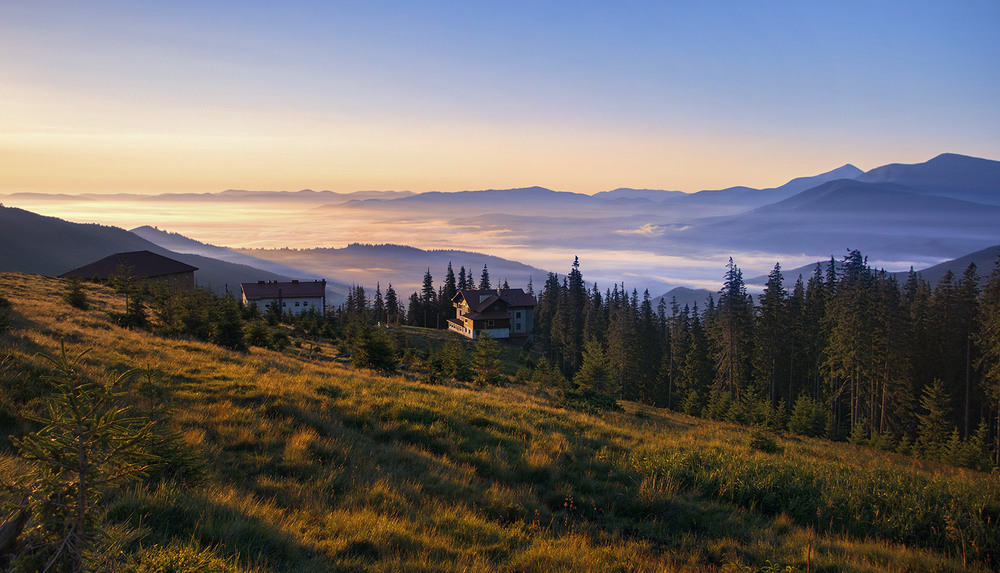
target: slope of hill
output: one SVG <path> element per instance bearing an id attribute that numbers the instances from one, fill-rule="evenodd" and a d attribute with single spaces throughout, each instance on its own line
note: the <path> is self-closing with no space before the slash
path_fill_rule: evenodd
<path id="1" fill-rule="evenodd" d="M 907 187 L 891 183 L 868 183 L 850 180 L 835 180 L 810 189 L 784 200 L 737 215 L 706 220 L 680 233 L 685 240 L 734 248 L 738 245 L 766 252 L 788 252 L 789 246 L 802 252 L 822 252 L 836 246 L 833 252 L 842 252 L 845 248 L 858 249 L 867 254 L 878 253 L 933 257 L 950 256 L 983 248 L 984 244 L 1000 242 L 1000 207 L 933 195 L 917 193 Z"/>
<path id="2" fill-rule="evenodd" d="M 706 308 L 708 297 L 717 293 L 706 289 L 694 289 L 686 287 L 676 287 L 653 300 L 654 309 L 659 303 L 660 299 L 663 299 L 669 307 L 672 301 L 676 300 L 678 307 L 682 309 L 686 306 L 693 310 L 696 304 L 701 312 Z"/>
<path id="3" fill-rule="evenodd" d="M 870 449 L 793 436 L 774 436 L 776 450 L 760 451 L 750 430 L 729 424 L 705 421 L 631 403 L 592 414 L 566 409 L 558 391 L 538 391 L 526 386 L 478 387 L 447 381 L 434 384 L 347 368 L 332 360 L 311 358 L 293 346 L 283 353 L 258 349 L 242 354 L 203 343 L 117 328 L 107 315 L 122 304 L 106 287 L 86 285 L 94 309 L 81 312 L 60 302 L 63 281 L 7 273 L 0 276 L 0 292 L 12 302 L 13 330 L 3 341 L 1 380 L 16 391 L 3 396 L 5 434 L 29 431 L 23 416 L 43 413 L 51 387 L 40 381 L 53 367 L 37 353 L 57 355 L 63 339 L 71 355 L 92 347 L 79 372 L 98 380 L 136 364 L 145 367 L 123 390 L 138 412 L 162 411 L 159 427 L 176 437 L 157 452 L 171 459 L 174 468 L 109 497 L 106 518 L 122 544 L 112 555 L 139 571 L 192 569 L 242 572 L 452 570 L 475 571 L 933 570 L 944 571 L 988 570 L 999 563 L 1000 484 L 990 475 L 944 467 Z M 19 468 L 8 441 L 0 451 L 0 475 L 9 480 Z M 202 467 L 203 481 L 180 469 Z M 334 351 L 321 340 L 322 357 Z"/>
<path id="4" fill-rule="evenodd" d="M 72 223 L 57 218 L 38 215 L 21 209 L 0 207 L 0 272 L 23 272 L 47 275 L 58 275 L 118 252 L 148 250 L 198 267 L 195 277 L 198 284 L 220 292 L 227 290 L 239 292 L 239 283 L 261 280 L 285 280 L 288 276 L 254 268 L 244 264 L 236 264 L 198 255 L 175 253 L 123 229 L 101 225 Z"/>
<path id="5" fill-rule="evenodd" d="M 499 257 L 474 252 L 454 250 L 424 250 L 412 247 L 392 244 L 372 245 L 355 243 L 343 248 L 289 249 L 238 249 L 239 253 L 320 274 L 327 274 L 373 289 L 380 282 L 383 291 L 390 282 L 398 294 L 404 295 L 420 289 L 425 272 L 430 270 L 436 288 L 444 283 L 446 267 L 450 262 L 457 277 L 463 265 L 468 273 L 478 284 L 484 266 L 488 267 L 489 274 L 494 288 L 506 280 L 512 288 L 525 288 L 530 280 L 535 288 L 540 288 L 548 273 L 541 269 Z"/>
<path id="6" fill-rule="evenodd" d="M 971 263 L 975 263 L 982 284 L 984 284 L 988 276 L 1000 262 L 1000 244 L 926 268 L 917 271 L 921 278 L 933 285 L 937 284 L 948 271 L 952 272 L 956 279 L 960 278 Z M 894 272 L 898 280 L 905 281 L 909 271 Z"/>
<path id="7" fill-rule="evenodd" d="M 993 205 L 1000 205 L 1000 161 L 991 160 L 947 153 L 938 156 L 926 162 L 917 164 L 890 164 L 876 168 L 858 177 L 858 181 L 873 183 L 892 183 L 906 186 L 918 192 Z"/>
<path id="8" fill-rule="evenodd" d="M 331 301 L 338 304 L 345 300 L 350 286 L 324 274 L 317 274 L 271 261 L 255 257 L 227 248 L 202 243 L 179 234 L 165 231 L 148 226 L 142 226 L 129 231 L 174 253 L 193 254 L 231 263 L 248 266 L 282 276 L 300 279 L 326 279 L 328 295 L 332 297 Z M 256 280 L 270 280 L 263 277 Z"/>
<path id="9" fill-rule="evenodd" d="M 1000 244 L 928 267 L 914 269 L 922 279 L 934 286 L 949 270 L 957 278 L 961 276 L 972 262 L 976 264 L 981 283 L 985 283 L 990 273 L 1000 261 Z M 817 264 L 821 266 L 821 272 L 825 273 L 829 265 L 829 259 L 791 269 L 782 269 L 782 277 L 787 289 L 801 275 L 806 282 L 813 275 Z M 901 282 L 906 280 L 910 270 L 883 269 L 889 271 Z M 755 285 L 764 285 L 768 279 L 767 275 L 761 275 L 747 279 L 745 283 Z M 835 260 L 836 270 L 840 270 L 842 266 L 842 260 Z"/>

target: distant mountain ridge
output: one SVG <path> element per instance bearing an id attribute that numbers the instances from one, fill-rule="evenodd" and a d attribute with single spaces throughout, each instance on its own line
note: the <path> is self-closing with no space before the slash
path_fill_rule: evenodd
<path id="1" fill-rule="evenodd" d="M 287 280 L 287 276 L 258 269 L 242 264 L 236 264 L 198 255 L 177 253 L 120 228 L 100 225 L 74 223 L 16 208 L 0 207 L 0 272 L 21 272 L 55 276 L 98 260 L 114 253 L 147 250 L 198 267 L 195 277 L 197 284 L 222 292 L 227 289 L 239 293 L 239 283 L 261 280 Z"/>
<path id="2" fill-rule="evenodd" d="M 824 260 L 828 254 L 856 248 L 876 260 L 913 262 L 950 259 L 1000 243 L 1000 165 L 998 161 L 945 153 L 922 163 L 885 165 L 863 172 L 851 163 L 814 176 L 793 178 L 781 186 L 765 189 L 742 187 L 686 193 L 665 190 L 620 188 L 591 195 L 534 187 L 472 191 L 413 193 L 409 192 L 255 191 L 231 190 L 209 194 L 182 194 L 141 197 L 142 201 L 176 201 L 196 217 L 247 206 L 240 214 L 240 234 L 228 228 L 225 237 L 247 237 L 246 244 L 265 245 L 273 237 L 308 236 L 307 245 L 353 245 L 335 257 L 356 257 L 351 266 L 309 267 L 310 274 L 369 284 L 364 269 L 405 262 L 387 247 L 369 253 L 372 259 L 364 260 L 360 243 L 400 243 L 419 246 L 454 245 L 456 251 L 516 252 L 527 262 L 540 266 L 578 254 L 588 263 L 588 276 L 603 284 L 625 277 L 657 293 L 681 284 L 705 284 L 705 263 L 728 253 L 762 273 L 762 260 Z M 212 256 L 264 265 L 277 272 L 298 268 L 288 257 L 266 261 L 258 251 L 232 252 L 213 247 Z M 173 203 L 162 203 L 145 211 L 159 215 L 159 226 L 176 219 Z M 185 229 L 211 243 L 212 228 L 189 226 Z M 171 244 L 173 248 L 208 254 L 209 245 Z M 593 268 L 586 253 L 603 253 L 596 258 L 605 267 Z M 89 195 L 57 200 L 97 201 L 99 196 Z M 695 265 L 669 266 L 682 259 L 702 261 Z M 144 203 L 134 205 L 137 220 L 142 221 Z M 123 201 L 140 198 L 133 195 L 115 195 Z M 80 211 L 100 209 L 80 203 Z M 350 273 L 341 278 L 329 269 Z M 281 205 L 272 211 L 270 200 Z"/>
<path id="3" fill-rule="evenodd" d="M 289 266 L 258 258 L 230 249 L 200 242 L 176 233 L 167 232 L 148 226 L 141 226 L 129 231 L 159 246 L 177 253 L 193 254 L 235 264 L 244 265 L 263 270 L 278 275 L 298 279 L 312 279 L 325 278 L 327 282 L 327 290 L 336 298 L 343 297 L 345 300 L 349 289 L 349 285 L 326 275 L 313 276 L 306 271 Z"/>

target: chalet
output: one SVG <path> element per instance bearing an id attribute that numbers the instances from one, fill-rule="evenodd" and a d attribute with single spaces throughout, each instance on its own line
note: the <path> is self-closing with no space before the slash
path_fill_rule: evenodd
<path id="1" fill-rule="evenodd" d="M 456 311 L 456 318 L 449 319 L 449 329 L 471 339 L 476 339 L 479 334 L 486 332 L 493 338 L 508 339 L 525 338 L 529 336 L 533 327 L 533 314 L 536 303 L 534 297 L 520 289 L 508 289 L 486 290 L 465 289 L 460 291 L 451 299 Z"/>
<path id="2" fill-rule="evenodd" d="M 242 299 L 245 305 L 254 305 L 264 311 L 268 305 L 273 303 L 284 313 L 296 315 L 311 310 L 326 314 L 326 281 L 323 279 L 311 281 L 260 281 L 248 283 L 241 283 Z"/>
<path id="3" fill-rule="evenodd" d="M 59 275 L 61 278 L 76 277 L 81 279 L 107 281 L 114 276 L 130 276 L 153 283 L 167 284 L 173 291 L 194 289 L 194 272 L 199 268 L 146 250 L 113 254 L 94 262 Z"/>

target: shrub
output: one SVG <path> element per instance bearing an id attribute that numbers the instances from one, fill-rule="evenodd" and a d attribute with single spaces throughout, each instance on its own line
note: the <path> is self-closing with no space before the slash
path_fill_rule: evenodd
<path id="1" fill-rule="evenodd" d="M 704 406 L 703 402 L 699 393 L 696 389 L 692 389 L 688 391 L 683 403 L 682 407 L 683 413 L 693 416 L 701 416 Z"/>
<path id="2" fill-rule="evenodd" d="M 761 429 L 754 429 L 750 435 L 748 444 L 751 449 L 767 453 L 778 453 L 784 450 L 772 435 Z"/>
<path id="3" fill-rule="evenodd" d="M 81 280 L 77 277 L 71 277 L 68 280 L 63 298 L 64 302 L 75 308 L 82 310 L 89 310 L 89 303 L 86 294 L 83 289 Z"/>
<path id="4" fill-rule="evenodd" d="M 7 299 L 0 295 L 0 335 L 11 329 L 13 319 L 11 313 L 11 304 Z"/>
<path id="5" fill-rule="evenodd" d="M 63 348 L 59 358 L 46 357 L 55 364 L 55 393 L 50 400 L 48 411 L 34 420 L 43 426 L 35 433 L 13 442 L 21 457 L 33 463 L 33 469 L 8 486 L 23 500 L 15 509 L 30 509 L 35 524 L 18 560 L 27 563 L 44 563 L 44 569 L 80 572 L 84 570 L 84 551 L 93 546 L 97 530 L 96 509 L 104 495 L 128 481 L 144 476 L 155 458 L 148 453 L 147 443 L 152 434 L 152 422 L 126 415 L 127 409 L 118 405 L 121 394 L 115 389 L 132 371 L 127 372 L 106 384 L 91 382 L 79 371 L 79 365 L 87 350 L 70 359 Z"/>
<path id="6" fill-rule="evenodd" d="M 826 423 L 825 416 L 821 408 L 811 397 L 806 394 L 801 394 L 794 404 L 791 416 L 788 421 L 788 428 L 791 432 L 812 437 L 816 437 L 822 435 Z"/>
<path id="7" fill-rule="evenodd" d="M 386 372 L 390 372 L 396 369 L 397 362 L 395 350 L 392 341 L 382 329 L 366 328 L 360 335 L 360 339 L 352 357 L 352 364 L 356 367 L 369 368 Z"/>
<path id="8" fill-rule="evenodd" d="M 172 544 L 164 547 L 157 545 L 142 549 L 131 557 L 123 569 L 123 573 L 235 573 L 242 570 L 229 561 L 219 558 L 207 549 L 176 544 Z"/>

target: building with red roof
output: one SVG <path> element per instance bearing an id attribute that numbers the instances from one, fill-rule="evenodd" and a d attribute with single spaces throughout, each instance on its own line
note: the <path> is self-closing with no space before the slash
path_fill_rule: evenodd
<path id="1" fill-rule="evenodd" d="M 258 281 L 254 283 L 241 283 L 242 300 L 245 305 L 253 305 L 263 310 L 269 305 L 274 304 L 284 313 L 297 315 L 310 310 L 325 313 L 326 307 L 326 281 L 324 279 L 311 281 Z"/>

